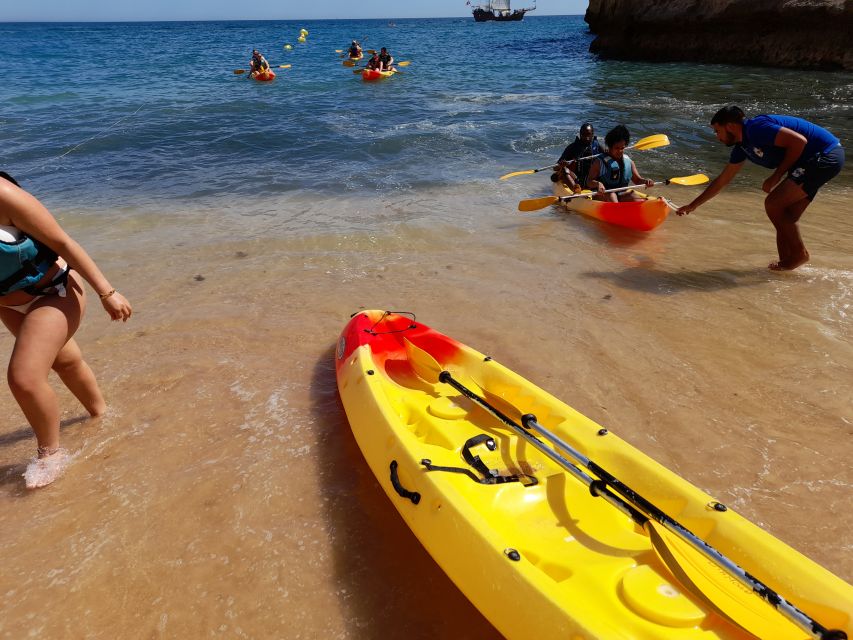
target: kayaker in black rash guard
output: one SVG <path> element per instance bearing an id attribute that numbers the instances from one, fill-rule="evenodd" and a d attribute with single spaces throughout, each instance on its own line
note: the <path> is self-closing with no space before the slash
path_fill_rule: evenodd
<path id="1" fill-rule="evenodd" d="M 354 40 L 348 52 L 349 58 L 353 59 L 357 59 L 362 57 L 362 49 L 359 43 Z"/>
<path id="2" fill-rule="evenodd" d="M 580 192 L 585 184 L 592 164 L 593 159 L 579 160 L 583 158 L 599 155 L 603 151 L 594 133 L 593 125 L 587 122 L 582 125 L 574 141 L 567 146 L 558 160 L 556 172 L 551 176 L 552 183 L 560 180 L 575 193 Z"/>
<path id="3" fill-rule="evenodd" d="M 381 63 L 379 58 L 379 54 L 374 53 L 366 65 L 366 68 L 372 70 L 380 70 L 381 66 Z"/>
<path id="4" fill-rule="evenodd" d="M 382 47 L 378 57 L 380 64 L 380 71 L 395 71 L 397 70 L 393 67 L 394 59 L 387 51 L 386 47 Z"/>

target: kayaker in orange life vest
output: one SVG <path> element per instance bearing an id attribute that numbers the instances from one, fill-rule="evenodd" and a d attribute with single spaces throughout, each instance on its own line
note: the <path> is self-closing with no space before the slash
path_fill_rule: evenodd
<path id="1" fill-rule="evenodd" d="M 382 47 L 378 56 L 380 63 L 380 71 L 395 71 L 397 70 L 393 67 L 394 59 L 387 51 L 386 47 Z"/>
<path id="2" fill-rule="evenodd" d="M 366 68 L 370 70 L 380 70 L 381 64 L 378 53 L 374 53 L 367 63 Z"/>
<path id="3" fill-rule="evenodd" d="M 644 199 L 631 190 L 604 194 L 606 190 L 628 186 L 630 183 L 651 187 L 655 184 L 653 180 L 643 178 L 639 173 L 635 163 L 623 152 L 630 141 L 630 133 L 624 125 L 618 125 L 605 135 L 606 153 L 593 161 L 586 184 L 587 188 L 597 192 L 593 197 L 597 200 L 608 202 L 621 202 L 638 201 Z"/>
<path id="4" fill-rule="evenodd" d="M 778 259 L 767 266 L 772 270 L 794 270 L 808 261 L 810 256 L 803 243 L 797 223 L 821 186 L 836 176 L 844 165 L 845 155 L 839 139 L 826 129 L 800 118 L 780 115 L 761 115 L 748 119 L 739 107 L 732 105 L 720 109 L 712 118 L 711 125 L 718 140 L 732 149 L 728 163 L 720 173 L 696 199 L 676 211 L 679 216 L 688 214 L 718 194 L 738 173 L 746 159 L 775 171 L 763 182 L 762 189 L 769 194 L 765 199 L 765 211 L 775 228 Z"/>

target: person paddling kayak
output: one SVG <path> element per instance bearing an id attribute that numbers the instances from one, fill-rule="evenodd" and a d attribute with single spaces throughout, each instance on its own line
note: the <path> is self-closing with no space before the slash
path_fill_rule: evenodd
<path id="1" fill-rule="evenodd" d="M 381 64 L 378 53 L 374 53 L 367 63 L 366 68 L 370 70 L 374 70 L 378 71 L 381 70 Z"/>
<path id="2" fill-rule="evenodd" d="M 382 47 L 378 56 L 380 64 L 379 71 L 395 71 L 397 70 L 393 67 L 394 59 L 387 50 L 386 47 Z"/>
<path id="3" fill-rule="evenodd" d="M 363 52 L 361 47 L 359 43 L 354 39 L 348 51 L 348 55 L 350 59 L 359 59 L 363 56 Z"/>
<path id="4" fill-rule="evenodd" d="M 712 118 L 711 125 L 719 141 L 732 149 L 728 163 L 721 172 L 696 199 L 676 211 L 679 216 L 689 214 L 719 193 L 741 169 L 746 159 L 775 171 L 762 184 L 763 191 L 769 194 L 765 199 L 765 210 L 776 231 L 778 260 L 768 265 L 771 270 L 793 270 L 807 262 L 810 256 L 803 243 L 797 223 L 821 186 L 836 176 L 844 165 L 845 155 L 839 139 L 826 129 L 798 117 L 779 115 L 760 115 L 747 119 L 739 107 L 732 105 L 720 109 Z"/>
<path id="5" fill-rule="evenodd" d="M 581 191 L 582 187 L 586 184 L 593 161 L 589 156 L 596 156 L 602 153 L 602 149 L 595 134 L 593 125 L 587 122 L 582 125 L 574 141 L 567 146 L 562 153 L 557 163 L 557 169 L 551 178 L 552 182 L 562 181 L 568 188 L 577 193 Z M 581 158 L 589 158 L 582 161 Z"/>
<path id="6" fill-rule="evenodd" d="M 649 187 L 655 185 L 653 180 L 643 178 L 639 173 L 635 163 L 623 152 L 630 141 L 630 133 L 624 125 L 618 125 L 606 134 L 605 143 L 608 151 L 592 162 L 586 184 L 588 188 L 596 192 L 594 199 L 609 202 L 615 202 L 638 201 L 644 199 L 631 190 L 613 193 L 605 193 L 606 190 L 624 187 L 632 183 Z"/>
<path id="7" fill-rule="evenodd" d="M 250 73 L 253 77 L 257 74 L 265 73 L 270 70 L 270 66 L 266 59 L 255 49 L 252 53 L 252 57 L 250 61 Z"/>

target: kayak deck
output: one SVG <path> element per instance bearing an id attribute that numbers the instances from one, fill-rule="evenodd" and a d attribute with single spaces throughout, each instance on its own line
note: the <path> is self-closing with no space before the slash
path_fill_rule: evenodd
<path id="1" fill-rule="evenodd" d="M 620 226 L 640 231 L 648 231 L 652 230 L 664 222 L 670 210 L 670 206 L 664 198 L 648 197 L 640 202 L 622 202 L 616 203 L 599 201 L 588 198 L 574 198 L 562 203 L 570 210 L 592 218 Z M 553 185 L 553 194 L 560 197 L 574 194 L 562 183 L 558 182 Z"/>
<path id="2" fill-rule="evenodd" d="M 823 624 L 850 630 L 853 588 L 731 510 L 715 511 L 712 498 L 601 427 L 490 358 L 405 316 L 367 310 L 356 315 L 340 335 L 336 359 L 338 388 L 356 440 L 376 477 L 415 535 L 459 588 L 506 637 L 582 638 L 746 638 L 751 636 L 713 611 L 706 602 L 681 586 L 658 557 L 646 532 L 618 509 L 591 495 L 587 487 L 449 385 L 429 382 L 418 374 L 407 340 L 461 380 L 481 390 L 490 403 L 517 420 L 521 413 L 534 413 L 541 424 L 592 459 L 806 612 L 817 610 Z M 466 451 L 503 477 L 515 475 L 521 480 L 482 485 L 463 472 L 435 468 L 462 469 L 482 476 L 464 459 Z M 805 635 L 785 620 L 788 630 L 777 637 L 801 640 Z"/>

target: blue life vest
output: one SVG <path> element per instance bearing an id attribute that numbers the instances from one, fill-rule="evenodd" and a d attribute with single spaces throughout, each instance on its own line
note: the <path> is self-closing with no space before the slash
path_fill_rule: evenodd
<path id="1" fill-rule="evenodd" d="M 32 295 L 39 294 L 32 287 L 40 281 L 56 263 L 57 254 L 43 244 L 23 234 L 19 240 L 12 242 L 0 241 L 0 295 L 5 295 L 14 291 L 23 290 Z"/>
<path id="2" fill-rule="evenodd" d="M 627 155 L 623 155 L 623 159 L 621 163 L 612 158 L 608 155 L 604 155 L 599 159 L 600 163 L 600 171 L 597 180 L 605 186 L 605 189 L 613 189 L 628 186 L 632 175 L 632 162 Z"/>

